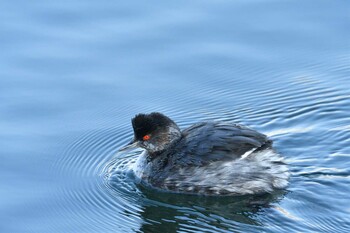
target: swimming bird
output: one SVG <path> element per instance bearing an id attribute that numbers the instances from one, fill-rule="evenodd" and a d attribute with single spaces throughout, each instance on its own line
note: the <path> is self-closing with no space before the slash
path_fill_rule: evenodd
<path id="1" fill-rule="evenodd" d="M 277 189 L 284 189 L 288 184 L 289 172 L 286 164 L 281 156 L 272 147 L 272 141 L 265 135 L 243 125 L 220 121 L 199 122 L 182 131 L 173 120 L 159 112 L 153 112 L 149 114 L 138 114 L 132 120 L 134 135 L 133 140 L 119 151 L 140 147 L 144 149 L 143 153 L 139 156 L 133 168 L 134 173 L 141 183 L 154 188 L 173 192 L 206 195 L 241 195 L 270 193 Z"/>

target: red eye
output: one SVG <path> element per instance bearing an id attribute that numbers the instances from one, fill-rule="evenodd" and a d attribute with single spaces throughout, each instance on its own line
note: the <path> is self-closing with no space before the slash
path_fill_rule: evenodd
<path id="1" fill-rule="evenodd" d="M 150 139 L 150 136 L 149 135 L 145 135 L 144 137 L 143 135 L 143 140 L 146 141 Z"/>

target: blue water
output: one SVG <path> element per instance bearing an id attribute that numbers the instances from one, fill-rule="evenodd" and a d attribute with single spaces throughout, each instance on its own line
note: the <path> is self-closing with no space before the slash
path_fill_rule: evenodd
<path id="1" fill-rule="evenodd" d="M 350 232 L 350 2 L 345 0 L 325 1 L 265 1 L 261 0 L 217 1 L 33 1 L 17 1 L 1 0 L 0 8 L 0 232 L 68 232 L 299 232 Z M 245 124 L 270 136 L 274 141 L 275 148 L 286 158 L 292 173 L 289 187 L 284 191 L 268 197 L 228 198 L 211 198 L 162 194 L 135 186 L 127 170 L 141 152 L 117 153 L 118 149 L 132 138 L 131 118 L 138 112 L 163 111 L 183 128 L 201 120 L 222 120 Z"/>

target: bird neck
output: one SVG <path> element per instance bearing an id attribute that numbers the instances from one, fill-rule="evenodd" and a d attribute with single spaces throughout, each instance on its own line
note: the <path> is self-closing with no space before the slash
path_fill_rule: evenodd
<path id="1" fill-rule="evenodd" d="M 182 134 L 179 128 L 176 124 L 175 124 L 168 126 L 166 135 L 165 137 L 167 138 L 166 142 L 156 147 L 147 149 L 148 155 L 148 156 L 150 159 L 151 160 L 156 157 L 161 156 L 159 155 L 164 154 L 165 151 L 170 149 L 176 145 L 178 141 L 182 138 Z"/>

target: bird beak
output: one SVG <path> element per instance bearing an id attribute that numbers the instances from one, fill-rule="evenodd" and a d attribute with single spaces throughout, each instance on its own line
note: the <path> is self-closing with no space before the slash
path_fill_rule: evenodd
<path id="1" fill-rule="evenodd" d="M 122 151 L 134 149 L 134 148 L 139 147 L 139 141 L 132 140 L 132 141 L 123 147 L 118 150 L 119 152 Z"/>

